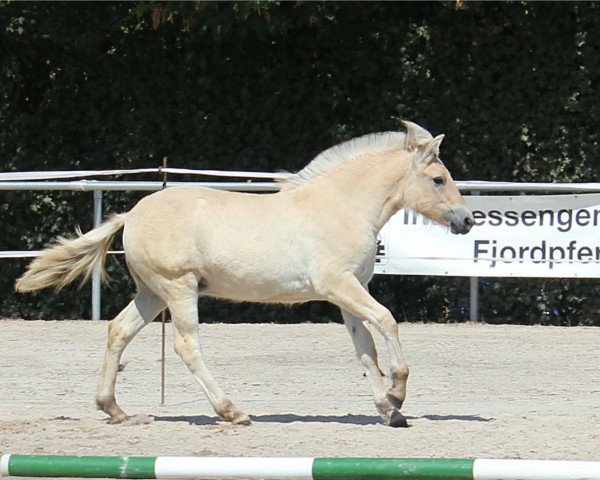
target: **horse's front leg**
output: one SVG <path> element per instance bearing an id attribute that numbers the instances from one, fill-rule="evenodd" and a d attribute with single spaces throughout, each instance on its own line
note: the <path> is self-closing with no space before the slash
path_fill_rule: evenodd
<path id="1" fill-rule="evenodd" d="M 345 312 L 344 319 L 352 335 L 357 353 L 367 368 L 368 375 L 371 382 L 376 406 L 389 426 L 407 426 L 406 420 L 399 411 L 406 396 L 406 387 L 409 371 L 401 348 L 397 323 L 389 311 L 375 300 L 353 275 L 347 275 L 342 277 L 338 277 L 328 284 L 326 291 L 328 300 L 337 305 Z M 390 355 L 390 374 L 392 382 L 391 388 L 386 391 L 377 364 L 376 352 L 371 335 L 363 324 L 361 319 L 367 321 L 376 327 L 383 336 Z"/>
<path id="2" fill-rule="evenodd" d="M 353 341 L 354 346 L 358 358 L 366 369 L 366 376 L 370 383 L 373 395 L 374 402 L 378 411 L 387 424 L 396 423 L 400 426 L 404 423 L 397 413 L 397 402 L 391 400 L 388 396 L 388 389 L 385 384 L 383 375 L 378 365 L 376 348 L 371 333 L 366 326 L 364 320 L 353 315 L 346 311 L 342 310 L 342 314 L 346 326 Z"/>

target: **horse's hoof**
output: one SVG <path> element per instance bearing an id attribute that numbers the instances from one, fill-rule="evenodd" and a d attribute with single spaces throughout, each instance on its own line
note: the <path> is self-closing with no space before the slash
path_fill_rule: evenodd
<path id="1" fill-rule="evenodd" d="M 237 415 L 230 421 L 234 425 L 250 426 L 252 423 L 249 416 L 244 413 L 239 412 L 241 413 Z"/>
<path id="2" fill-rule="evenodd" d="M 130 416 L 123 414 L 125 415 L 121 415 L 115 416 L 110 418 L 107 423 L 112 425 L 116 425 L 121 424 L 126 421 L 129 417 Z"/>
<path id="3" fill-rule="evenodd" d="M 388 426 L 395 428 L 405 428 L 409 427 L 408 423 L 406 419 L 399 411 L 395 410 L 391 412 L 391 414 L 387 423 Z"/>

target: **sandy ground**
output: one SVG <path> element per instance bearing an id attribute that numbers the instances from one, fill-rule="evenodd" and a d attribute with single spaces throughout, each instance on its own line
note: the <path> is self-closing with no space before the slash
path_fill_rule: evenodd
<path id="1" fill-rule="evenodd" d="M 154 323 L 141 332 L 125 352 L 123 362 L 127 364 L 117 381 L 117 397 L 126 413 L 147 413 L 155 419 L 148 425 L 108 426 L 106 415 L 94 409 L 94 394 L 104 349 L 107 323 L 86 321 L 42 322 L 0 320 L 0 452 L 22 454 L 248 456 L 472 457 L 600 460 L 600 328 L 401 324 L 404 350 L 411 368 L 408 398 L 403 408 L 411 428 L 395 429 L 382 425 L 372 403 L 369 386 L 343 325 L 200 325 L 204 351 L 210 369 L 233 400 L 253 418 L 252 427 L 232 426 L 218 420 L 191 375 L 172 350 L 170 325 L 168 331 L 166 405 L 160 407 L 160 324 Z M 387 355 L 382 353 L 380 360 L 387 371 Z"/>

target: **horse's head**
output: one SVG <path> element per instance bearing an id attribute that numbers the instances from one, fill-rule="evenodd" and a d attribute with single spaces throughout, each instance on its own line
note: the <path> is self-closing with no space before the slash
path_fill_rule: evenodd
<path id="1" fill-rule="evenodd" d="M 456 234 L 467 234 L 475 222 L 463 198 L 453 181 L 451 175 L 439 158 L 439 147 L 445 135 L 440 135 L 434 138 L 428 131 L 413 123 L 404 121 L 404 125 L 407 129 L 405 147 L 409 152 L 412 163 L 412 174 L 408 176 L 405 186 L 403 201 L 404 205 L 432 220 L 448 227 Z"/>

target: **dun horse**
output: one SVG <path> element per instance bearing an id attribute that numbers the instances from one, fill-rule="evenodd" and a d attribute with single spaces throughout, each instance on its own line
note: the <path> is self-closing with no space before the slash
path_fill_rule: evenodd
<path id="1" fill-rule="evenodd" d="M 400 411 L 405 395 L 409 372 L 401 347 L 397 323 L 389 311 L 368 294 L 367 285 L 373 275 L 377 233 L 399 208 L 409 208 L 461 235 L 470 231 L 474 221 L 450 175 L 438 156 L 443 134 L 436 137 L 414 123 L 404 122 L 407 131 L 378 133 L 353 139 L 324 151 L 298 173 L 285 175 L 279 192 L 267 195 L 247 194 L 192 187 L 169 188 L 145 197 L 127 213 L 115 215 L 98 227 L 73 239 L 61 238 L 32 263 L 15 285 L 21 293 L 55 285 L 59 290 L 80 276 L 87 280 L 95 266 L 103 267 L 107 251 L 115 235 L 122 229 L 126 261 L 137 286 L 135 298 L 109 323 L 107 348 L 96 398 L 97 407 L 109 415 L 112 423 L 122 422 L 128 417 L 115 400 L 115 386 L 120 357 L 132 338 L 165 308 L 170 310 L 174 332 L 174 348 L 200 385 L 219 417 L 235 424 L 250 424 L 250 417 L 231 402 L 209 372 L 200 350 L 197 304 L 199 295 L 242 301 L 292 303 L 323 299 L 339 306 L 359 359 L 366 369 L 376 407 L 384 422 L 392 427 L 407 425 Z M 390 360 L 389 386 L 380 369 L 369 325 L 384 337 Z"/>

